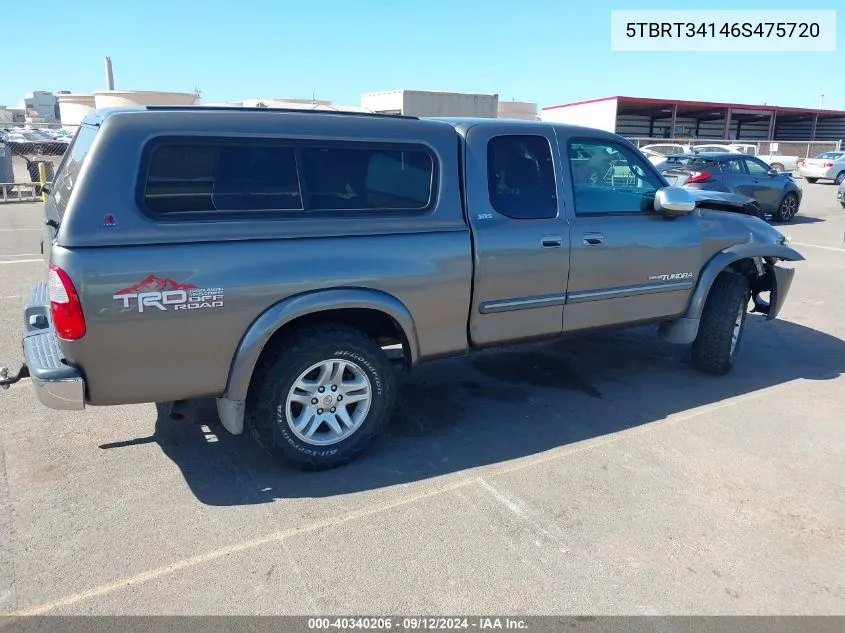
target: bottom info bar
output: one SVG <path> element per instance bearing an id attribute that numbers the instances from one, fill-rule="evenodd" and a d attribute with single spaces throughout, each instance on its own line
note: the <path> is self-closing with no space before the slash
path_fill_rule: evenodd
<path id="1" fill-rule="evenodd" d="M 70 616 L 0 617 L 0 632 L 5 633 L 146 633 L 180 632 L 191 633 L 294 633 L 320 631 L 509 631 L 595 633 L 634 633 L 682 631 L 686 633 L 840 633 L 845 630 L 845 616 L 807 616 L 785 617 L 765 616 L 743 617 L 686 617 L 652 616 L 619 617 L 567 616 L 507 616 L 503 615 L 473 616 L 332 616 L 149 616 L 127 617 L 97 616 Z"/>

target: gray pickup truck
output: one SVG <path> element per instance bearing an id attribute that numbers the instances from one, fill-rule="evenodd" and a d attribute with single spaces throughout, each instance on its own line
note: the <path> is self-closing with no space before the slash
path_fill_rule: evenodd
<path id="1" fill-rule="evenodd" d="M 748 198 L 672 187 L 627 139 L 595 129 L 524 121 L 453 119 L 215 107 L 141 107 L 96 111 L 85 120 L 61 164 L 45 205 L 42 250 L 49 270 L 24 303 L 23 368 L 0 382 L 5 387 L 28 375 L 42 404 L 59 409 L 215 397 L 222 426 L 235 435 L 247 428 L 260 444 L 292 466 L 308 469 L 335 467 L 361 453 L 390 419 L 396 400 L 396 370 L 478 349 L 553 338 L 599 329 L 652 323 L 665 340 L 691 345 L 693 365 L 706 373 L 726 374 L 733 366 L 748 310 L 775 318 L 786 298 L 795 271 L 779 262 L 803 260 L 780 233 L 747 210 Z M 597 154 L 605 157 L 598 178 L 594 172 Z"/>

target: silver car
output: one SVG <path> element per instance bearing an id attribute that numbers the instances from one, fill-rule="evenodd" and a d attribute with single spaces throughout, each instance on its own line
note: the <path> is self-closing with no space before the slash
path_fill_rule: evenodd
<path id="1" fill-rule="evenodd" d="M 833 151 L 819 154 L 813 158 L 806 159 L 799 164 L 799 174 L 809 183 L 815 183 L 819 180 L 833 180 L 838 185 L 845 181 L 845 151 Z"/>

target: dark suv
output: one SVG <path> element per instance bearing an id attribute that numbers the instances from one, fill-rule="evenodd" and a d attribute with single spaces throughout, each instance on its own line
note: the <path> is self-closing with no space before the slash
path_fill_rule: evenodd
<path id="1" fill-rule="evenodd" d="M 727 192 L 743 195 L 756 200 L 764 212 L 780 222 L 790 222 L 798 212 L 803 192 L 790 174 L 777 171 L 758 158 L 749 155 L 729 152 L 694 152 L 669 156 L 658 168 L 670 184 L 688 188 Z"/>

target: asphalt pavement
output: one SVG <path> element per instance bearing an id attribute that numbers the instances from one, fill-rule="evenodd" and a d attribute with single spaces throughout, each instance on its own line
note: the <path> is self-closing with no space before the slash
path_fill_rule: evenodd
<path id="1" fill-rule="evenodd" d="M 845 379 L 845 212 L 836 201 L 833 185 L 801 183 L 806 193 L 796 222 L 780 228 L 804 255 L 781 318 L 771 323 L 751 315 L 737 366 L 728 377 L 699 375 L 688 363 L 689 349 L 659 342 L 653 328 L 638 328 L 485 353 L 428 365 L 403 380 L 400 407 L 386 436 L 362 459 L 341 469 L 315 474 L 286 470 L 257 449 L 248 436 L 232 437 L 221 428 L 210 402 L 194 402 L 183 421 L 170 420 L 163 404 L 92 408 L 80 413 L 45 410 L 25 382 L 0 393 L 0 613 L 5 614 L 766 614 L 845 614 Z M 38 245 L 40 204 L 0 204 L 0 363 L 11 365 L 20 360 L 21 289 L 46 276 Z"/>

